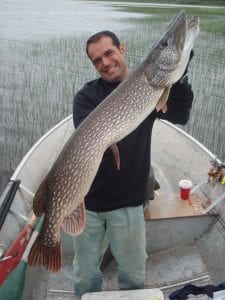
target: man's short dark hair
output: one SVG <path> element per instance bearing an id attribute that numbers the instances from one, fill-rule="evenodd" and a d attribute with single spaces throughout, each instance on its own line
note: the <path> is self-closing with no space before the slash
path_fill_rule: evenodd
<path id="1" fill-rule="evenodd" d="M 90 58 L 89 53 L 88 55 L 88 50 L 89 46 L 91 43 L 95 43 L 99 41 L 102 37 L 110 37 L 112 40 L 112 44 L 118 48 L 119 48 L 120 44 L 120 40 L 118 38 L 115 34 L 116 33 L 114 33 L 110 31 L 103 31 L 99 32 L 93 35 L 87 40 L 86 45 L 86 52 L 89 58 Z"/>

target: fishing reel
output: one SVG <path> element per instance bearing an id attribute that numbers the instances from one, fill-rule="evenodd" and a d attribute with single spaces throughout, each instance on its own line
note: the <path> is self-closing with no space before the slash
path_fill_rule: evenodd
<path id="1" fill-rule="evenodd" d="M 212 166 L 209 170 L 208 174 L 209 178 L 208 177 L 210 183 L 214 186 L 217 183 L 222 183 L 220 184 L 225 185 L 225 163 L 221 162 L 216 156 L 215 159 L 210 161 L 210 162 Z"/>

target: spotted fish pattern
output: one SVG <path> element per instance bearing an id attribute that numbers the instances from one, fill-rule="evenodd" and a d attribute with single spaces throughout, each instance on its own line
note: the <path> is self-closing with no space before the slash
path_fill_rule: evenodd
<path id="1" fill-rule="evenodd" d="M 88 192 L 101 162 L 103 155 L 107 148 L 115 144 L 126 136 L 136 128 L 155 108 L 159 110 L 164 108 L 169 92 L 169 87 L 181 77 L 187 65 L 190 53 L 199 30 L 199 21 L 196 16 L 188 23 L 186 19 L 186 15 L 183 10 L 173 18 L 161 38 L 153 46 L 146 57 L 132 73 L 86 118 L 73 134 L 64 147 L 49 173 L 39 187 L 35 195 L 33 205 L 34 212 L 38 217 L 45 213 L 45 221 L 42 229 L 29 254 L 28 263 L 31 266 L 44 265 L 50 271 L 58 271 L 61 267 L 61 256 L 60 233 L 61 227 L 67 233 L 72 235 L 81 233 L 85 226 L 85 216 L 84 197 Z"/>

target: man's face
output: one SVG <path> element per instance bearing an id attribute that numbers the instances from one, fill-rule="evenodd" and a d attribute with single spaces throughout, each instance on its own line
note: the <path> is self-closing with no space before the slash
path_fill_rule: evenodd
<path id="1" fill-rule="evenodd" d="M 96 69 L 102 78 L 107 81 L 112 82 L 122 81 L 127 77 L 128 73 L 128 69 L 126 65 L 125 56 L 126 49 L 124 45 L 120 44 L 119 48 L 118 48 L 112 44 L 112 38 L 104 36 L 98 41 L 89 45 L 88 49 L 88 53 Z"/>

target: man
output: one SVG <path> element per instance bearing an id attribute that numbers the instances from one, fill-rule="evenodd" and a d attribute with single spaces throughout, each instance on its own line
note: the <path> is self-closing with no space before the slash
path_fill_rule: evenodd
<path id="1" fill-rule="evenodd" d="M 85 292 L 101 291 L 102 285 L 102 275 L 100 269 L 100 264 L 102 255 L 101 248 L 103 239 L 106 232 L 109 242 L 111 251 L 118 264 L 118 289 L 139 289 L 144 287 L 145 274 L 146 252 L 145 224 L 143 216 L 143 204 L 148 196 L 149 190 L 150 152 L 152 127 L 156 118 L 163 118 L 175 123 L 183 124 L 187 122 L 193 99 L 193 94 L 190 86 L 187 81 L 187 77 L 183 78 L 172 87 L 167 105 L 168 109 L 165 114 L 155 110 L 130 134 L 117 144 L 120 156 L 121 164 L 118 171 L 111 149 L 106 150 L 97 174 L 88 194 L 85 198 L 87 221 L 86 228 L 82 234 L 74 238 L 74 250 L 75 294 L 79 300 Z M 97 105 L 117 87 L 128 75 L 128 69 L 125 58 L 126 48 L 118 39 L 114 33 L 108 31 L 104 31 L 94 35 L 87 41 L 86 52 L 101 77 L 87 83 L 74 97 L 73 115 L 75 128 L 79 125 Z"/>

